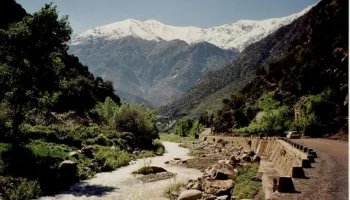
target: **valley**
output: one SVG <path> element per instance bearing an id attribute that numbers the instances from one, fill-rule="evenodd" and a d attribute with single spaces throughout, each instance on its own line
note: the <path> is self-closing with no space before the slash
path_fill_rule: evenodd
<path id="1" fill-rule="evenodd" d="M 128 199 L 133 200 L 149 199 L 158 200 L 292 200 L 296 199 L 343 200 L 348 198 L 348 170 L 349 58 L 349 2 L 344 0 L 272 1 L 224 1 L 218 2 L 200 1 L 139 1 L 135 3 L 116 1 L 61 1 L 53 3 L 44 1 L 4 0 L 0 2 L 0 200 Z"/>

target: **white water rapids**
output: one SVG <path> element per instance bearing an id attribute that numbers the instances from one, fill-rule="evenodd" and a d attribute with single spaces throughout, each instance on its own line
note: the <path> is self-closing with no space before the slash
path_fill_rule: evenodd
<path id="1" fill-rule="evenodd" d="M 81 182 L 74 186 L 69 190 L 61 193 L 55 196 L 39 198 L 42 200 L 93 200 L 97 199 L 106 200 L 164 200 L 168 199 L 163 196 L 164 188 L 170 183 L 177 181 L 183 182 L 191 179 L 195 179 L 201 175 L 200 171 L 195 169 L 191 169 L 179 166 L 167 165 L 163 163 L 176 157 L 183 159 L 191 158 L 188 155 L 189 149 L 179 147 L 177 143 L 167 142 L 162 142 L 167 152 L 162 156 L 151 158 L 137 160 L 136 163 L 120 168 L 113 172 L 101 173 L 97 174 L 95 178 Z M 177 174 L 175 178 L 164 180 L 148 183 L 143 183 L 134 177 L 131 173 L 136 170 L 146 162 L 150 161 L 151 159 L 151 165 L 162 167 L 171 172 Z"/>

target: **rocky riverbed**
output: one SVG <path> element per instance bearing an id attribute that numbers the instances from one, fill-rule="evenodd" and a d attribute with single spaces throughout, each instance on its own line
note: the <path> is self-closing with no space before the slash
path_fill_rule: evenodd
<path id="1" fill-rule="evenodd" d="M 202 175 L 202 172 L 196 169 L 185 167 L 187 166 L 169 165 L 163 163 L 174 158 L 180 158 L 184 160 L 190 159 L 194 157 L 188 156 L 189 150 L 181 147 L 177 143 L 167 142 L 162 142 L 167 152 L 162 156 L 145 159 L 141 159 L 125 167 L 120 168 L 116 171 L 105 173 L 98 173 L 95 178 L 84 181 L 74 186 L 70 190 L 65 191 L 58 195 L 49 197 L 43 197 L 39 199 L 44 200 L 99 200 L 97 199 L 106 200 L 166 200 L 163 194 L 165 187 L 170 183 L 174 182 L 174 179 L 177 181 L 185 182 L 191 179 L 196 179 Z M 142 167 L 146 163 L 150 163 L 150 165 L 164 168 L 167 172 L 175 174 L 175 178 L 172 178 L 163 180 L 152 180 L 148 179 L 144 181 L 139 177 L 132 174 L 135 171 Z"/>
<path id="2" fill-rule="evenodd" d="M 233 147 L 224 141 L 213 144 L 205 142 L 196 141 L 178 145 L 180 144 L 169 142 L 163 142 L 166 152 L 163 156 L 139 160 L 115 171 L 106 173 L 100 173 L 94 178 L 80 183 L 71 188 L 71 189 L 53 197 L 42 197 L 41 200 L 91 199 L 116 200 L 164 200 L 168 199 L 175 200 L 220 200 L 241 199 L 243 198 L 232 195 L 232 191 L 234 191 L 237 184 L 240 184 L 237 179 L 242 179 L 241 175 L 246 167 L 250 168 L 254 162 L 256 167 L 261 159 L 252 151 L 243 150 L 243 147 Z M 175 190 L 169 191 L 169 199 L 164 196 L 164 190 L 173 184 L 180 184 L 182 185 Z M 247 177 L 251 183 L 261 182 L 260 177 L 254 172 L 253 177 L 251 174 Z M 134 173 L 143 168 L 146 168 L 138 173 Z M 148 169 L 156 173 L 149 173 Z M 257 190 L 253 195 L 257 195 Z"/>
<path id="3" fill-rule="evenodd" d="M 222 200 L 237 199 L 239 198 L 232 195 L 232 190 L 235 184 L 235 180 L 247 165 L 251 165 L 251 163 L 260 163 L 260 157 L 253 152 L 255 151 L 243 150 L 243 147 L 233 147 L 225 142 L 220 142 L 216 144 L 211 144 L 207 142 L 191 142 L 184 145 L 182 145 L 191 148 L 191 155 L 195 156 L 195 158 L 185 160 L 177 158 L 166 162 L 166 164 L 173 165 L 179 165 L 198 169 L 202 171 L 204 174 L 196 179 L 192 179 L 188 181 L 180 188 L 176 191 L 172 191 L 171 199 L 184 200 L 194 200 L 198 199 L 205 200 Z M 253 174 L 254 177 L 249 177 L 248 181 L 261 182 L 261 178 L 257 175 Z"/>

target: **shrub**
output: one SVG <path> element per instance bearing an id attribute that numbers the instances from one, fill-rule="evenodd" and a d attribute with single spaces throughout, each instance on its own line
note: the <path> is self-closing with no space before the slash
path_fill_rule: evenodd
<path id="1" fill-rule="evenodd" d="M 5 189 L 2 196 L 5 200 L 21 200 L 34 199 L 38 197 L 41 193 L 40 185 L 38 181 L 33 181 L 25 179 L 19 179 L 15 180 L 13 179 L 11 180 L 10 178 L 0 177 L 0 182 L 2 186 L 11 184 L 12 185 Z"/>
<path id="2" fill-rule="evenodd" d="M 119 167 L 127 165 L 131 161 L 131 157 L 129 153 L 122 151 L 117 148 L 98 146 L 98 150 L 94 155 L 97 162 L 101 167 L 100 171 L 111 171 Z"/>
<path id="3" fill-rule="evenodd" d="M 307 135 L 318 136 L 316 135 L 328 132 L 336 131 L 338 130 L 332 130 L 329 128 L 334 122 L 335 117 L 335 113 L 334 102 L 332 101 L 333 97 L 333 92 L 330 90 L 326 90 L 321 93 L 316 95 L 311 95 L 303 98 L 294 106 L 302 112 L 302 116 L 295 121 L 294 124 L 295 128 L 302 131 Z"/>
<path id="4" fill-rule="evenodd" d="M 27 146 L 31 151 L 35 157 L 40 158 L 46 157 L 53 158 L 58 158 L 63 160 L 67 158 L 70 151 L 72 151 L 72 148 L 71 148 L 66 145 L 62 145 L 53 143 L 49 143 L 41 141 L 34 141 L 27 145 Z"/>
<path id="5" fill-rule="evenodd" d="M 135 175 L 137 174 L 140 174 L 145 175 L 153 173 L 153 168 L 150 166 L 151 162 L 144 162 L 144 164 L 137 170 L 131 173 Z"/>
<path id="6" fill-rule="evenodd" d="M 165 148 L 161 141 L 158 140 L 154 142 L 154 149 L 156 154 L 159 155 L 163 155 L 165 151 Z"/>
<path id="7" fill-rule="evenodd" d="M 186 183 L 178 182 L 176 180 L 173 182 L 171 182 L 167 184 L 165 188 L 163 193 L 166 198 L 171 198 L 175 196 L 172 194 L 176 194 L 180 191 L 181 187 L 184 187 Z"/>
<path id="8" fill-rule="evenodd" d="M 111 128 L 118 131 L 125 132 L 129 132 L 133 134 L 135 139 L 134 141 L 139 147 L 143 148 L 152 147 L 152 140 L 158 138 L 157 119 L 154 111 L 149 110 L 145 106 L 141 105 L 125 104 L 118 106 L 112 102 L 108 97 L 104 103 L 100 103 L 96 106 L 95 110 L 103 120 L 103 122 Z"/>
<path id="9" fill-rule="evenodd" d="M 96 145 L 109 146 L 113 146 L 114 142 L 108 139 L 105 135 L 101 134 L 99 135 L 98 136 L 94 138 L 90 138 L 84 141 L 83 144 L 86 145 Z"/>
<path id="10" fill-rule="evenodd" d="M 249 164 L 239 170 L 235 179 L 235 185 L 233 189 L 232 194 L 238 198 L 239 199 L 254 199 L 254 198 L 259 192 L 262 186 L 262 182 L 253 181 L 250 179 L 256 176 L 258 171 L 259 165 L 255 163 L 249 163 Z"/>

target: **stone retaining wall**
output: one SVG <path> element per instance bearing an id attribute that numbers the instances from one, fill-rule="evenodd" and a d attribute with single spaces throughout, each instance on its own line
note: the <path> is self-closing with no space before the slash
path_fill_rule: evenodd
<path id="1" fill-rule="evenodd" d="M 311 167 L 310 163 L 312 163 L 314 158 L 317 154 L 313 150 L 298 144 L 286 138 L 275 138 L 277 137 L 265 138 L 239 137 L 218 136 L 206 135 L 204 136 L 200 136 L 200 140 L 209 142 L 210 143 L 225 143 L 225 145 L 231 145 L 237 147 L 241 146 L 247 150 L 252 150 L 260 156 L 262 157 L 259 170 L 262 173 L 263 187 L 266 199 L 273 198 L 273 190 L 277 189 L 280 192 L 294 192 L 294 188 L 292 178 L 304 178 L 304 173 L 303 168 Z M 277 188 L 272 182 L 277 180 Z"/>

